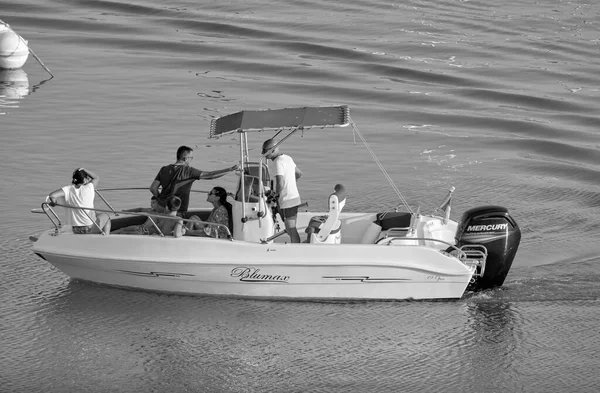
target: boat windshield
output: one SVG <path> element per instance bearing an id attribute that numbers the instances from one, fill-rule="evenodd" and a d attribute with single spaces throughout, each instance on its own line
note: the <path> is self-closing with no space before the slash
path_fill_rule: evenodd
<path id="1" fill-rule="evenodd" d="M 245 168 L 245 176 L 243 177 L 244 189 L 242 193 L 242 180 L 241 177 L 235 197 L 236 201 L 251 202 L 257 202 L 263 190 L 263 185 L 270 188 L 270 177 L 267 165 L 263 163 L 260 166 L 258 162 L 248 162 Z M 261 174 L 259 169 L 262 165 L 262 184 L 261 181 Z"/>

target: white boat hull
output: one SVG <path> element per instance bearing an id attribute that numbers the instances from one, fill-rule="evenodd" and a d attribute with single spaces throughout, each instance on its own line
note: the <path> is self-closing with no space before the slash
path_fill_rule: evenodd
<path id="1" fill-rule="evenodd" d="M 71 278 L 115 286 L 173 293 L 269 298 L 308 299 L 422 299 L 461 298 L 473 274 L 473 270 L 458 260 L 432 248 L 417 246 L 392 246 L 357 244 L 332 245 L 288 244 L 266 244 L 191 237 L 176 238 L 152 236 L 120 235 L 74 235 L 66 232 L 55 237 L 53 229 L 41 235 L 33 248 L 35 252 Z"/>

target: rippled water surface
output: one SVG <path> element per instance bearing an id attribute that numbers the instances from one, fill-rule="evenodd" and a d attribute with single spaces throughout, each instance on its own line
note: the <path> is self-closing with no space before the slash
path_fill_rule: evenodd
<path id="1" fill-rule="evenodd" d="M 600 5 L 590 1 L 359 1 L 156 1 L 0 1 L 0 18 L 21 34 L 52 75 L 31 55 L 22 70 L 0 72 L 0 158 L 5 189 L 0 195 L 3 218 L 0 222 L 2 279 L 0 285 L 0 392 L 412 392 L 597 392 L 599 379 L 600 219 L 600 81 Z M 212 297 L 191 297 L 129 291 L 73 282 L 31 253 L 28 237 L 50 226 L 45 217 L 28 213 L 51 191 L 69 182 L 71 170 L 82 165 L 101 174 L 101 187 L 148 186 L 162 164 L 173 162 L 175 149 L 183 143 L 196 147 L 194 165 L 208 171 L 236 163 L 238 152 L 235 139 L 208 140 L 209 119 L 241 110 L 329 104 L 349 104 L 352 118 L 406 200 L 426 213 L 437 207 L 450 186 L 456 187 L 452 213 L 456 220 L 467 208 L 490 204 L 506 206 L 522 228 L 523 238 L 513 266 L 503 288 L 448 302 L 282 302 Z M 349 128 L 295 135 L 285 147 L 305 173 L 299 185 L 303 198 L 317 210 L 334 183 L 344 183 L 349 193 L 345 211 L 377 210 L 397 206 L 399 200 L 371 156 Z M 110 199 L 118 209 L 146 204 L 148 194 Z M 201 191 L 218 184 L 233 189 L 235 177 L 197 183 Z M 265 135 L 259 134 L 250 146 L 255 154 Z"/>

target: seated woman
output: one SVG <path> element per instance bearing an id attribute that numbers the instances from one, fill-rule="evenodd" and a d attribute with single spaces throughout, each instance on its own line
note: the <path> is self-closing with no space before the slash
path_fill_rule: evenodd
<path id="1" fill-rule="evenodd" d="M 188 222 L 186 235 L 191 236 L 200 236 L 218 238 L 228 238 L 227 227 L 231 232 L 232 228 L 232 206 L 227 200 L 227 193 L 225 189 L 221 187 L 214 187 L 208 194 L 207 201 L 213 204 L 213 209 L 205 222 L 208 223 L 222 224 L 220 225 L 211 225 L 203 223 L 198 216 L 191 216 L 189 220 L 200 221 L 198 222 Z"/>

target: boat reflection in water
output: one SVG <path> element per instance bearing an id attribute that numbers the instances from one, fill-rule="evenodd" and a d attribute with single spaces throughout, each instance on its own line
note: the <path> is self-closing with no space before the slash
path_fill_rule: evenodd
<path id="1" fill-rule="evenodd" d="M 5 108 L 9 109 L 14 108 L 18 108 L 18 101 L 30 94 L 30 90 L 29 79 L 27 73 L 21 69 L 16 69 L 12 70 L 0 70 L 0 114 L 6 114 Z"/>

